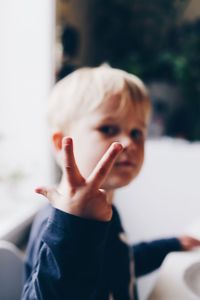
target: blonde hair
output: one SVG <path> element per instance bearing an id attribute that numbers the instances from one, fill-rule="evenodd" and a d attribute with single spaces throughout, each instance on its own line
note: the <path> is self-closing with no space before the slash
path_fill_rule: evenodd
<path id="1" fill-rule="evenodd" d="M 79 118 L 89 112 L 93 111 L 99 107 L 103 102 L 107 100 L 113 95 L 121 93 L 122 95 L 128 92 L 129 96 L 135 104 L 143 108 L 144 120 L 148 122 L 149 114 L 150 116 L 151 106 L 147 90 L 142 81 L 136 76 L 121 70 L 112 68 L 106 65 L 94 68 L 82 68 L 75 71 L 57 83 L 53 89 L 49 99 L 48 112 L 48 121 L 52 131 L 60 131 L 65 132 L 70 123 L 76 119 Z"/>

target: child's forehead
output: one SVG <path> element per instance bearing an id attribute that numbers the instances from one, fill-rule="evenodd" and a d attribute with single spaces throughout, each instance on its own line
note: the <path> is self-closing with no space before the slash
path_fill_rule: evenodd
<path id="1" fill-rule="evenodd" d="M 126 93 L 117 93 L 109 96 L 97 107 L 96 111 L 100 113 L 101 115 L 106 117 L 121 118 L 125 118 L 128 116 L 133 117 L 131 118 L 137 117 L 141 119 L 145 118 L 145 112 L 144 102 L 143 104 L 138 102 L 138 101 L 131 98 L 130 94 Z"/>
<path id="2" fill-rule="evenodd" d="M 129 103 L 133 101 L 130 99 L 131 98 L 126 96 L 121 92 L 119 93 L 111 94 L 104 98 L 101 104 L 100 104 L 98 109 L 105 112 L 111 109 L 120 110 L 122 109 L 122 104 L 125 110 L 126 106 L 131 104 Z"/>

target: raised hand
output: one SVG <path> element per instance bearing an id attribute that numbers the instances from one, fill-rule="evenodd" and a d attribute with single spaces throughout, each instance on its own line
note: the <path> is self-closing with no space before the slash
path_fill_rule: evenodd
<path id="1" fill-rule="evenodd" d="M 107 201 L 106 191 L 100 188 L 101 187 L 112 168 L 113 165 L 123 148 L 121 144 L 116 142 L 111 145 L 96 166 L 88 178 L 84 178 L 81 174 L 76 164 L 73 149 L 73 142 L 71 138 L 65 137 L 62 141 L 62 145 L 64 157 L 64 166 L 63 170 L 66 181 L 67 190 L 65 194 L 61 194 L 56 188 L 50 188 L 40 187 L 36 189 L 36 192 L 45 196 L 51 203 L 54 207 L 68 213 L 88 219 L 93 219 L 101 221 L 109 221 L 112 216 L 112 210 L 111 206 Z"/>

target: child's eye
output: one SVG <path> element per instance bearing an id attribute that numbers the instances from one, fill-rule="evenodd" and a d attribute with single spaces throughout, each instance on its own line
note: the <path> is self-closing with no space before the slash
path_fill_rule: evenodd
<path id="1" fill-rule="evenodd" d="M 138 129 L 135 129 L 131 131 L 131 137 L 135 140 L 140 140 L 144 138 L 144 135 L 142 131 Z"/>
<path id="2" fill-rule="evenodd" d="M 99 131 L 105 135 L 112 136 L 116 135 L 119 131 L 119 128 L 117 126 L 109 125 L 103 125 L 105 126 L 101 126 L 99 129 Z"/>

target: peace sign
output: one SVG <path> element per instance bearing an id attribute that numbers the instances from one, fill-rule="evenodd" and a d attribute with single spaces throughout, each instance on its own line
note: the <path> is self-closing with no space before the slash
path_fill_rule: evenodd
<path id="1" fill-rule="evenodd" d="M 93 219 L 103 221 L 109 221 L 112 216 L 112 210 L 111 205 L 107 201 L 106 191 L 100 188 L 111 170 L 113 165 L 123 148 L 121 144 L 117 142 L 111 144 L 109 148 L 98 163 L 88 178 L 84 178 L 81 174 L 75 161 L 73 147 L 73 140 L 69 137 L 64 137 L 62 141 L 62 146 L 64 158 L 63 161 L 64 164 L 63 169 L 64 175 L 66 179 L 67 191 L 65 195 L 59 193 L 57 189 L 53 188 L 47 188 L 41 187 L 36 189 L 36 192 L 45 196 L 51 203 L 54 207 L 71 214 L 74 215 L 89 219 Z"/>

